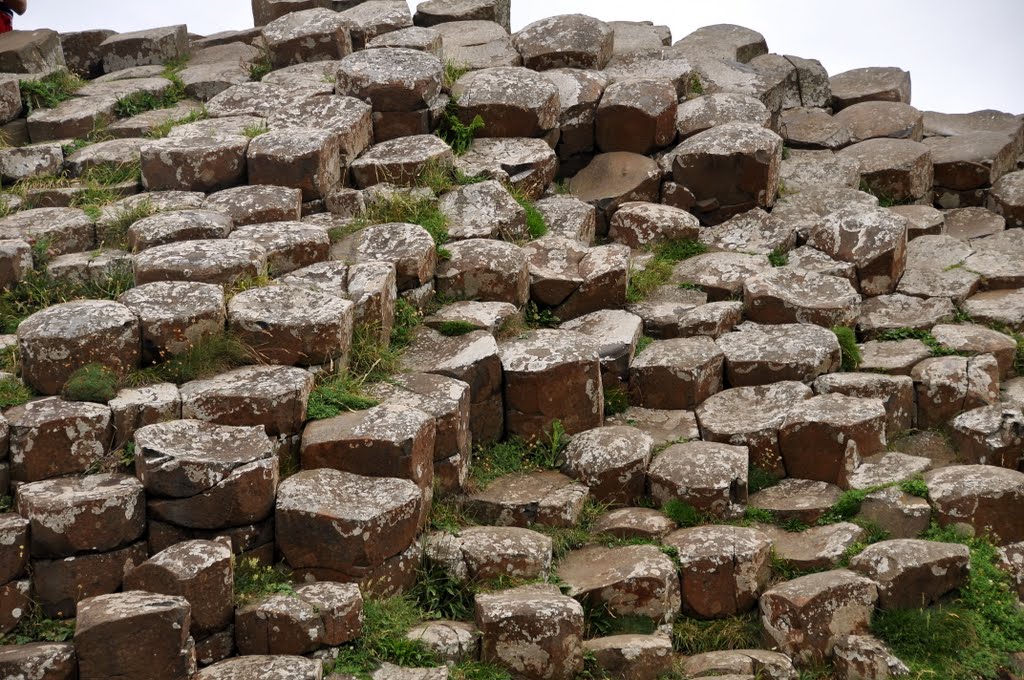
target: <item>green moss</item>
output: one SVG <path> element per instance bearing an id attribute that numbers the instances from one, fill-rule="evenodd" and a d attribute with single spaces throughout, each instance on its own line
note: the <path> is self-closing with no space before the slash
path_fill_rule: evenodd
<path id="1" fill-rule="evenodd" d="M 662 512 L 670 519 L 676 523 L 679 527 L 684 528 L 698 526 L 706 522 L 708 518 L 692 505 L 676 498 L 672 498 L 662 506 Z"/>
<path id="2" fill-rule="evenodd" d="M 786 266 L 789 260 L 788 253 L 780 249 L 773 249 L 768 255 L 768 259 L 773 267 L 779 267 Z M 780 187 L 780 193 L 782 190 Z"/>
<path id="3" fill-rule="evenodd" d="M 836 336 L 840 346 L 842 361 L 842 370 L 849 372 L 856 371 L 861 363 L 862 359 L 860 348 L 858 347 L 856 335 L 853 329 L 843 326 L 838 326 L 831 329 Z"/>
<path id="4" fill-rule="evenodd" d="M 643 270 L 632 273 L 627 294 L 627 300 L 631 302 L 638 302 L 646 298 L 653 290 L 669 281 L 675 264 L 679 262 L 707 252 L 707 246 L 699 241 L 686 239 L 668 241 L 655 246 L 653 250 L 654 255 L 648 262 Z"/>
<path id="5" fill-rule="evenodd" d="M 454 337 L 464 335 L 479 330 L 477 326 L 469 322 L 457 320 L 445 321 L 438 325 L 437 331 L 443 335 L 450 337 Z"/>
<path id="6" fill-rule="evenodd" d="M 107 403 L 117 395 L 119 379 L 116 373 L 106 366 L 94 363 L 83 366 L 75 371 L 64 384 L 61 394 L 65 400 L 101 403 Z"/>

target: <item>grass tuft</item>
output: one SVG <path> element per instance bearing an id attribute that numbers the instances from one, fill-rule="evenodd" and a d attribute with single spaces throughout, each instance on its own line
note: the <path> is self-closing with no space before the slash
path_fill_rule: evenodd
<path id="1" fill-rule="evenodd" d="M 349 674 L 366 679 L 372 671 L 385 662 L 406 667 L 434 667 L 440 661 L 422 642 L 408 639 L 405 634 L 423 619 L 423 615 L 410 595 L 403 595 L 380 600 L 368 599 L 364 602 L 364 619 L 362 636 L 353 642 L 337 648 L 338 655 L 334 662 L 324 669 L 334 673 Z"/>
<path id="2" fill-rule="evenodd" d="M 748 493 L 752 494 L 778 484 L 780 480 L 778 476 L 757 466 L 750 466 L 748 470 Z"/>
<path id="3" fill-rule="evenodd" d="M 789 260 L 788 253 L 780 249 L 776 248 L 768 254 L 768 260 L 773 267 L 779 267 L 786 266 Z"/>
<path id="4" fill-rule="evenodd" d="M 154 139 L 159 139 L 168 136 L 174 127 L 207 119 L 209 115 L 208 111 L 204 105 L 201 108 L 194 110 L 187 115 L 179 118 L 171 118 L 158 125 L 151 128 L 147 136 Z"/>
<path id="5" fill-rule="evenodd" d="M 72 98 L 77 90 L 85 85 L 85 81 L 70 72 L 62 70 L 47 75 L 37 80 L 21 80 L 19 84 L 23 103 L 27 114 L 39 109 L 56 107 L 61 103 Z"/>
<path id="6" fill-rule="evenodd" d="M 119 379 L 116 373 L 109 368 L 100 364 L 92 363 L 81 367 L 74 372 L 65 383 L 60 396 L 69 401 L 91 402 L 105 404 L 117 395 Z"/>
<path id="7" fill-rule="evenodd" d="M 253 350 L 235 336 L 225 333 L 202 338 L 185 351 L 155 365 L 136 371 L 129 375 L 125 382 L 130 386 L 139 386 L 167 382 L 179 384 L 210 377 L 244 365 L 255 363 L 256 357 Z"/>
<path id="8" fill-rule="evenodd" d="M 362 384 L 355 380 L 347 373 L 341 373 L 316 386 L 309 398 L 307 410 L 307 420 L 318 420 L 336 417 L 342 413 L 367 409 L 377 406 L 379 402 L 367 396 L 361 392 Z"/>
<path id="9" fill-rule="evenodd" d="M 672 639 L 674 650 L 685 655 L 695 655 L 715 651 L 737 649 L 754 649 L 762 647 L 763 632 L 758 614 L 754 611 L 748 614 L 720 619 L 705 621 L 682 617 L 673 624 Z"/>
<path id="10" fill-rule="evenodd" d="M 904 327 L 884 331 L 876 336 L 876 340 L 884 342 L 891 341 L 900 341 L 910 339 L 917 339 L 924 343 L 929 349 L 933 357 L 944 356 L 969 356 L 969 353 L 960 351 L 943 346 L 929 331 Z"/>
<path id="11" fill-rule="evenodd" d="M 604 411 L 605 417 L 612 416 L 625 412 L 629 407 L 629 400 L 627 392 L 621 388 L 607 385 L 604 389 Z"/>
<path id="12" fill-rule="evenodd" d="M 698 526 L 708 521 L 707 517 L 692 505 L 677 498 L 673 498 L 666 502 L 662 507 L 662 511 L 666 516 L 677 524 L 681 528 L 685 528 Z"/>
<path id="13" fill-rule="evenodd" d="M 25 644 L 36 642 L 65 642 L 72 639 L 75 631 L 75 619 L 63 620 L 46 617 L 37 603 L 33 602 L 22 615 L 14 629 L 5 635 L 0 636 L 0 645 Z"/>
<path id="14" fill-rule="evenodd" d="M 626 298 L 630 302 L 638 302 L 643 300 L 656 288 L 667 283 L 670 278 L 675 264 L 679 262 L 707 252 L 707 246 L 699 241 L 688 239 L 679 239 L 664 242 L 655 246 L 653 250 L 654 254 L 643 270 L 632 273 Z"/>
<path id="15" fill-rule="evenodd" d="M 290 573 L 282 566 L 269 566 L 261 564 L 257 558 L 246 558 L 235 565 L 234 578 L 235 606 L 240 607 L 254 602 L 273 594 L 295 595 Z"/>
<path id="16" fill-rule="evenodd" d="M 103 228 L 100 237 L 100 246 L 106 248 L 115 248 L 127 251 L 128 245 L 128 231 L 133 224 L 155 213 L 155 209 L 150 200 L 146 199 L 129 208 L 119 208 L 116 212 L 114 218 Z"/>
<path id="17" fill-rule="evenodd" d="M 842 362 L 841 366 L 843 371 L 850 372 L 856 371 L 862 361 L 862 357 L 860 349 L 857 344 L 856 334 L 853 329 L 843 326 L 838 326 L 831 329 L 836 336 L 840 346 L 841 352 Z"/>
<path id="18" fill-rule="evenodd" d="M 13 377 L 0 379 L 0 410 L 3 410 L 26 403 L 34 397 L 33 392 L 18 379 Z"/>
<path id="19" fill-rule="evenodd" d="M 270 131 L 269 127 L 264 121 L 259 123 L 254 123 L 247 126 L 242 130 L 242 134 L 248 138 L 253 139 Z"/>

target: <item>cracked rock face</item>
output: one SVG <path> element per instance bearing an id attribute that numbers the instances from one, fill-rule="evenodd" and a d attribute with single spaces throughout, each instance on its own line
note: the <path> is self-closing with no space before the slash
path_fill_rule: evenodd
<path id="1" fill-rule="evenodd" d="M 926 606 L 966 582 L 969 570 L 969 551 L 966 545 L 941 543 L 911 539 L 894 539 L 880 542 L 872 545 L 850 560 L 850 568 L 871 578 L 878 586 L 880 609 L 909 608 Z"/>
<path id="2" fill-rule="evenodd" d="M 680 609 L 679 577 L 671 560 L 655 546 L 627 546 L 612 548 L 589 546 L 572 552 L 559 561 L 556 572 L 568 586 L 568 594 L 578 600 L 603 604 L 613 616 L 642 616 L 658 621 L 672 619 Z"/>
<path id="3" fill-rule="evenodd" d="M 997 544 L 1002 545 L 1024 540 L 1024 523 L 1018 509 L 1024 501 L 1024 473 L 988 465 L 954 465 L 929 472 L 925 476 L 936 518 L 941 525 L 968 525 L 977 534 L 991 533 Z"/>

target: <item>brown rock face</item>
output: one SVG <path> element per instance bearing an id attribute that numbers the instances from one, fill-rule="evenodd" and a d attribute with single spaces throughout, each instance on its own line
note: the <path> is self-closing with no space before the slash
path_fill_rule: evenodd
<path id="1" fill-rule="evenodd" d="M 80 680 L 96 680 L 121 677 L 148 677 L 157 680 L 187 680 L 195 673 L 195 650 L 189 634 L 190 606 L 184 598 L 136 591 L 100 596 L 85 600 L 79 605 L 74 641 L 78 659 Z M 146 650 L 146 654 L 140 654 L 138 650 Z"/>
<path id="2" fill-rule="evenodd" d="M 520 677 L 533 680 L 570 680 L 582 667 L 583 608 L 574 599 L 563 595 L 553 586 L 536 585 L 520 587 L 491 594 L 476 595 L 476 624 L 482 635 L 481 660 L 511 669 Z"/>
<path id="3" fill-rule="evenodd" d="M 369 478 L 329 469 L 302 471 L 284 481 L 278 490 L 275 520 L 278 546 L 291 567 L 337 575 L 332 580 L 354 581 L 361 578 L 407 548 L 413 540 L 420 516 L 421 492 L 412 481 L 389 478 Z M 366 542 L 362 539 L 364 532 L 377 536 L 378 540 Z"/>
<path id="4" fill-rule="evenodd" d="M 781 584 L 765 592 L 760 599 L 761 619 L 767 633 L 785 654 L 810 661 L 829 657 L 838 635 L 865 633 L 878 597 L 877 587 L 872 581 L 845 569 L 841 569 L 801 577 Z"/>
<path id="5" fill-rule="evenodd" d="M 532 23 L 514 35 L 513 42 L 517 50 L 522 54 L 524 67 L 540 71 L 555 68 L 575 68 L 601 70 L 608 62 L 612 53 L 614 38 L 611 28 L 602 21 L 578 14 L 551 17 Z"/>
<path id="6" fill-rule="evenodd" d="M 645 479 L 654 443 L 652 438 L 638 429 L 626 426 L 610 426 L 589 430 L 574 437 L 565 451 L 565 463 L 562 468 L 567 474 L 587 485 L 592 495 L 601 502 L 629 504 L 643 496 Z"/>
<path id="7" fill-rule="evenodd" d="M 557 574 L 568 586 L 568 595 L 594 606 L 605 606 L 612 616 L 642 616 L 658 621 L 671 619 L 678 613 L 680 605 L 679 578 L 673 562 L 655 546 L 626 546 L 615 548 L 591 546 L 569 553 L 558 563 Z"/>
<path id="8" fill-rule="evenodd" d="M 988 534 L 999 546 L 1024 540 L 1024 517 L 1019 510 L 1024 501 L 1024 473 L 986 465 L 954 465 L 929 472 L 925 476 L 936 519 L 943 526 L 963 524 L 972 528 L 977 535 Z"/>
<path id="9" fill-rule="evenodd" d="M 950 591 L 963 585 L 968 575 L 969 567 L 969 551 L 966 546 L 911 539 L 898 539 L 879 542 L 870 546 L 850 561 L 850 568 L 870 578 L 878 584 L 879 599 L 878 606 L 884 609 L 908 609 L 927 606 Z"/>

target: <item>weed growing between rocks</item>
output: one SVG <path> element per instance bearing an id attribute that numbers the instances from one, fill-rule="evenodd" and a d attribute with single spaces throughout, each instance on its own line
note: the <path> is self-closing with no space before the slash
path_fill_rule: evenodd
<path id="1" fill-rule="evenodd" d="M 948 680 L 970 680 L 1001 677 L 1000 671 L 1009 667 L 1011 653 L 1024 651 L 1024 615 L 1008 576 L 999 568 L 997 549 L 986 538 L 965 536 L 950 528 L 942 528 L 934 525 L 921 537 L 929 540 L 966 545 L 970 551 L 970 569 L 967 582 L 950 603 L 924 609 L 898 610 L 884 610 L 877 613 L 871 623 L 872 632 L 890 646 L 895 654 L 909 666 L 912 678 L 919 679 L 941 677 Z"/>
<path id="2" fill-rule="evenodd" d="M 117 395 L 119 380 L 117 374 L 108 367 L 94 363 L 83 366 L 75 371 L 68 379 L 62 388 L 61 395 L 65 400 L 91 402 L 105 404 Z"/>
<path id="3" fill-rule="evenodd" d="M 248 138 L 253 139 L 270 131 L 270 129 L 265 122 L 261 122 L 248 125 L 243 129 L 242 134 Z"/>
<path id="4" fill-rule="evenodd" d="M 653 251 L 654 255 L 646 265 L 643 270 L 632 273 L 627 292 L 627 302 L 638 302 L 644 299 L 656 288 L 667 283 L 671 276 L 674 265 L 679 262 L 707 252 L 707 246 L 698 241 L 689 239 L 680 239 L 664 242 L 654 247 Z"/>
<path id="5" fill-rule="evenodd" d="M 789 260 L 788 253 L 780 249 L 776 248 L 768 254 L 768 260 L 773 267 L 779 267 L 786 266 Z"/>
<path id="6" fill-rule="evenodd" d="M 72 98 L 75 92 L 86 84 L 84 80 L 65 70 L 59 70 L 38 79 L 26 79 L 19 82 L 23 104 L 28 114 L 39 109 L 56 107 L 61 103 Z"/>
<path id="7" fill-rule="evenodd" d="M 121 118 L 131 117 L 150 110 L 169 108 L 186 98 L 185 85 L 178 74 L 184 67 L 187 62 L 187 58 L 170 61 L 166 63 L 162 76 L 170 81 L 170 85 L 159 95 L 148 92 L 140 91 L 119 98 L 115 105 L 115 114 Z"/>
<path id="8" fill-rule="evenodd" d="M 845 326 L 838 326 L 831 329 L 836 336 L 840 346 L 842 359 L 841 364 L 842 370 L 848 372 L 856 371 L 862 362 L 862 355 L 857 343 L 856 335 L 853 329 Z"/>
<path id="9" fill-rule="evenodd" d="M 234 581 L 235 607 L 241 607 L 273 594 L 295 595 L 290 573 L 281 566 L 271 566 L 263 565 L 257 558 L 249 558 L 238 561 L 234 568 Z"/>
<path id="10" fill-rule="evenodd" d="M 715 519 L 707 517 L 692 505 L 677 498 L 674 498 L 667 501 L 662 508 L 662 513 L 664 514 L 681 528 L 686 528 L 698 526 L 707 523 L 714 523 Z"/>
<path id="11" fill-rule="evenodd" d="M 464 661 L 449 668 L 449 676 L 450 680 L 513 680 L 509 671 L 494 665 L 476 661 Z"/>
<path id="12" fill-rule="evenodd" d="M 758 612 L 755 610 L 750 613 L 726 618 L 706 621 L 681 616 L 674 623 L 672 629 L 672 638 L 673 648 L 678 652 L 688 656 L 722 650 L 761 648 L 763 633 Z"/>
<path id="13" fill-rule="evenodd" d="M 513 197 L 525 211 L 526 217 L 527 230 L 531 239 L 536 239 L 546 235 L 549 229 L 547 224 L 543 216 L 532 201 L 527 196 L 517 189 L 513 187 L 510 191 Z"/>
<path id="14" fill-rule="evenodd" d="M 65 642 L 72 639 L 75 629 L 75 619 L 52 619 L 45 616 L 38 604 L 33 601 L 21 616 L 16 627 L 8 634 L 0 637 L 0 645 L 25 644 L 36 642 Z"/>
<path id="15" fill-rule="evenodd" d="M 478 330 L 477 326 L 469 322 L 457 320 L 446 321 L 439 324 L 436 330 L 443 335 L 447 337 L 455 337 L 464 335 Z"/>
<path id="16" fill-rule="evenodd" d="M 580 600 L 584 613 L 584 636 L 588 639 L 613 635 L 630 634 L 649 635 L 654 633 L 658 625 L 656 621 L 648 617 L 629 615 L 615 615 L 610 609 L 607 603 L 593 601 L 588 596 Z"/>
<path id="17" fill-rule="evenodd" d="M 98 234 L 99 246 L 107 248 L 114 248 L 124 250 L 128 250 L 128 231 L 132 225 L 140 220 L 155 214 L 155 209 L 150 200 L 146 199 L 131 207 L 122 207 L 117 210 L 112 220 L 103 227 L 102 233 Z"/>
<path id="18" fill-rule="evenodd" d="M 884 331 L 878 334 L 875 339 L 882 342 L 899 341 L 910 339 L 917 339 L 924 343 L 930 351 L 933 357 L 946 356 L 968 356 L 971 354 L 944 346 L 934 337 L 930 331 L 909 328 L 904 327 Z"/>
<path id="19" fill-rule="evenodd" d="M 607 385 L 604 389 L 604 412 L 606 417 L 617 415 L 626 411 L 629 407 L 629 400 L 627 392 L 621 388 Z"/>
<path id="20" fill-rule="evenodd" d="M 132 387 L 168 382 L 180 385 L 195 380 L 208 378 L 241 366 L 256 363 L 256 357 L 252 349 L 232 334 L 224 333 L 204 337 L 196 342 L 184 352 L 174 355 L 159 363 L 133 372 L 123 382 Z"/>
<path id="21" fill-rule="evenodd" d="M 778 476 L 757 466 L 750 466 L 748 470 L 748 493 L 752 494 L 778 484 L 780 480 Z"/>
<path id="22" fill-rule="evenodd" d="M 12 377 L 0 378 L 0 410 L 5 410 L 12 407 L 21 405 L 28 402 L 34 395 L 32 391 L 16 378 Z"/>
<path id="23" fill-rule="evenodd" d="M 423 613 L 408 594 L 384 599 L 368 599 L 364 601 L 362 636 L 356 640 L 338 648 L 338 654 L 332 665 L 328 663 L 325 669 L 335 673 L 349 674 L 368 680 L 372 671 L 384 663 L 410 667 L 433 667 L 441 662 L 421 641 L 406 638 L 408 631 L 423 620 Z"/>
<path id="24" fill-rule="evenodd" d="M 457 105 L 454 97 L 448 103 L 435 134 L 450 146 L 455 155 L 460 156 L 466 153 L 472 144 L 478 132 L 484 129 L 485 125 L 483 118 L 479 115 L 474 116 L 468 125 L 461 122 L 457 114 Z"/>
<path id="25" fill-rule="evenodd" d="M 205 105 L 192 111 L 185 116 L 177 118 L 171 118 L 158 125 L 151 128 L 146 136 L 153 139 L 159 139 L 168 136 L 173 128 L 182 125 L 207 119 L 209 115 L 208 111 Z"/>

